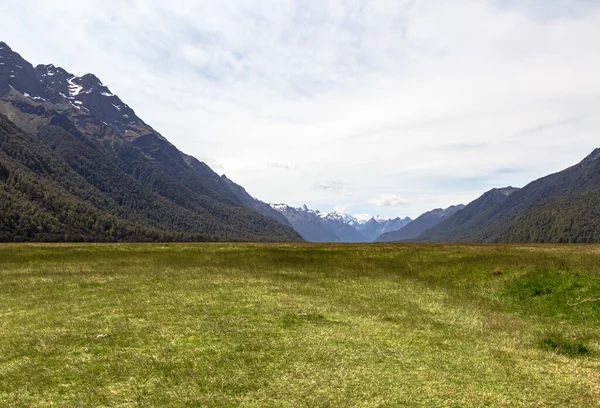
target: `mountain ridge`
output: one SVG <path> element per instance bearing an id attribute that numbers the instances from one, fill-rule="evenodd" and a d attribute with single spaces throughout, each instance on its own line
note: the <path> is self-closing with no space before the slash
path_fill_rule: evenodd
<path id="1" fill-rule="evenodd" d="M 492 189 L 468 205 L 465 209 L 431 229 L 424 232 L 414 240 L 418 242 L 475 242 L 486 243 L 490 242 L 517 243 L 527 242 L 538 243 L 595 243 L 600 241 L 600 148 L 596 148 L 587 156 L 578 163 L 558 172 L 540 178 L 529 183 L 522 188 Z"/>
<path id="2" fill-rule="evenodd" d="M 463 209 L 465 206 L 461 204 L 451 206 L 445 209 L 437 208 L 424 213 L 398 231 L 387 232 L 379 236 L 376 240 L 376 242 L 384 242 L 405 241 L 412 240 L 417 237 L 423 232 L 433 227 L 443 221 L 443 220 L 452 216 L 457 212 Z"/>
<path id="3" fill-rule="evenodd" d="M 424 231 L 416 237 L 414 237 L 414 242 L 469 242 L 470 236 L 473 230 L 473 225 L 481 221 L 481 219 L 489 218 L 497 206 L 508 199 L 508 197 L 520 189 L 510 186 L 508 187 L 491 189 L 475 200 L 470 203 L 450 217 L 443 220 L 438 224 Z"/>
<path id="4" fill-rule="evenodd" d="M 47 147 L 90 185 L 104 198 L 106 203 L 113 202 L 119 204 L 107 210 L 110 215 L 125 222 L 144 221 L 148 228 L 161 234 L 200 236 L 205 240 L 280 241 L 297 241 L 302 240 L 293 229 L 256 211 L 253 205 L 242 202 L 235 189 L 207 166 L 180 151 L 165 138 L 139 118 L 132 109 L 117 97 L 93 74 L 75 76 L 63 68 L 52 65 L 39 65 L 35 68 L 2 42 L 0 48 L 0 108 L 4 123 L 8 120 L 24 133 L 21 138 L 29 143 L 40 143 Z M 3 183 L 15 183 L 14 179 L 9 176 Z M 17 160 L 4 154 L 7 162 Z M 102 213 L 105 209 L 96 207 L 95 211 Z M 106 239 L 116 239 L 111 235 Z M 25 132 L 33 137 L 27 138 Z"/>

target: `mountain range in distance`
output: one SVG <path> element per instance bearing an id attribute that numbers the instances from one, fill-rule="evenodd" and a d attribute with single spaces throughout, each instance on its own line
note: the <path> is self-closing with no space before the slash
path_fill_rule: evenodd
<path id="1" fill-rule="evenodd" d="M 218 175 L 208 165 L 182 152 L 144 121 L 93 74 L 78 76 L 52 64 L 33 66 L 4 43 L 0 41 L 0 241 L 188 241 L 353 242 L 596 243 L 600 241 L 600 149 L 595 150 L 578 164 L 534 181 L 521 188 L 508 187 L 492 189 L 470 203 L 428 211 L 415 219 L 374 217 L 362 222 L 348 214 L 319 212 L 305 207 L 296 208 L 281 204 L 268 204 L 252 196 L 242 187 L 225 176 Z"/>
<path id="2" fill-rule="evenodd" d="M 389 219 L 378 216 L 362 221 L 357 219 L 350 214 L 337 212 L 327 213 L 309 209 L 306 205 L 297 208 L 282 204 L 271 204 L 270 206 L 284 216 L 299 234 L 306 240 L 310 242 L 372 242 L 383 233 L 400 229 L 407 225 L 412 221 L 409 217 Z"/>
<path id="3" fill-rule="evenodd" d="M 521 188 L 512 187 L 496 188 L 486 192 L 467 205 L 456 205 L 443 209 L 435 209 L 425 213 L 401 227 L 381 232 L 374 242 L 470 243 L 600 243 L 600 147 L 580 162 L 562 171 L 538 179 Z M 293 213 L 296 218 L 307 212 L 305 208 L 282 211 L 286 214 Z M 291 221 L 292 225 L 302 234 L 301 230 Z M 307 222 L 300 218 L 304 227 Z M 354 225 L 351 220 L 347 225 Z"/>
<path id="4" fill-rule="evenodd" d="M 407 241 L 415 238 L 428 229 L 436 225 L 465 207 L 464 205 L 456 205 L 443 209 L 439 208 L 426 212 L 413 221 L 410 217 L 385 218 L 378 215 L 366 220 L 359 220 L 350 214 L 335 211 L 331 213 L 310 209 L 305 205 L 297 208 L 284 204 L 271 204 L 271 207 L 283 215 L 300 235 L 308 242 L 382 242 Z"/>

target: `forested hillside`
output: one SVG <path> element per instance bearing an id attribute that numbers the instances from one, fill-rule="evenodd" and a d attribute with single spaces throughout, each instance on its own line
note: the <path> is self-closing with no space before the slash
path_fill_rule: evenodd
<path id="1" fill-rule="evenodd" d="M 576 197 L 566 196 L 557 196 L 544 200 L 522 215 L 516 218 L 498 240 L 500 242 L 563 243 L 600 243 L 600 190 L 595 190 Z"/>
<path id="2" fill-rule="evenodd" d="M 375 242 L 384 242 L 407 241 L 412 240 L 419 236 L 422 232 L 434 227 L 443 221 L 451 217 L 465 207 L 461 204 L 451 206 L 445 209 L 438 208 L 427 212 L 418 217 L 399 230 L 385 233 L 380 236 Z"/>
<path id="3" fill-rule="evenodd" d="M 424 231 L 413 240 L 417 242 L 470 242 L 474 234 L 478 231 L 479 225 L 493 217 L 497 207 L 508 199 L 511 194 L 515 193 L 519 189 L 512 187 L 507 187 L 493 189 L 485 193 L 480 197 L 468 204 L 465 208 L 431 228 Z"/>
<path id="4" fill-rule="evenodd" d="M 419 242 L 507 242 L 520 243 L 524 242 L 547 243 L 595 243 L 600 241 L 600 149 L 596 149 L 579 163 L 564 170 L 541 178 L 532 182 L 519 190 L 511 187 L 491 190 L 445 221 L 419 235 L 414 241 Z"/>
<path id="5" fill-rule="evenodd" d="M 204 241 L 300 241 L 300 237 L 292 228 L 259 213 L 248 203 L 242 202 L 230 185 L 206 165 L 184 154 L 143 121 L 96 77 L 90 74 L 78 77 L 52 65 L 33 67 L 3 43 L 0 48 L 3 64 L 0 68 L 0 98 L 1 147 L 0 188 L 2 212 L 0 216 L 0 239 L 6 241 L 122 241 L 195 240 Z"/>

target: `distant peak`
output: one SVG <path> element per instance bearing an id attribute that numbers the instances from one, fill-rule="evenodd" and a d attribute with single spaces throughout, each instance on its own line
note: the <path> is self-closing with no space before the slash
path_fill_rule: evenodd
<path id="1" fill-rule="evenodd" d="M 53 64 L 40 64 L 35 67 L 36 72 L 41 76 L 52 76 L 56 74 L 58 74 L 62 76 L 74 76 L 61 67 L 58 67 Z"/>
<path id="2" fill-rule="evenodd" d="M 8 44 L 4 43 L 6 42 L 0 41 L 0 50 L 4 48 L 5 48 L 12 51 L 12 50 Z"/>
<path id="3" fill-rule="evenodd" d="M 334 211 L 330 213 L 320 213 L 319 215 L 323 218 L 330 221 L 337 221 L 342 222 L 347 224 L 358 223 L 359 221 L 352 215 L 351 214 L 338 211 Z"/>
<path id="4" fill-rule="evenodd" d="M 87 78 L 100 82 L 100 81 L 97 76 L 91 73 L 87 73 L 83 75 L 82 78 Z"/>
<path id="5" fill-rule="evenodd" d="M 86 83 L 92 85 L 96 85 L 103 86 L 103 84 L 101 80 L 95 75 L 90 73 L 86 73 L 88 74 L 83 75 L 80 79 L 82 83 Z"/>
<path id="6" fill-rule="evenodd" d="M 583 164 L 591 162 L 596 160 L 600 158 L 600 148 L 597 148 L 593 150 L 592 153 L 582 160 L 581 164 Z"/>
<path id="7" fill-rule="evenodd" d="M 271 204 L 269 204 L 272 208 L 278 211 L 287 211 L 291 209 L 287 204 L 281 203 L 277 204 L 273 203 Z"/>

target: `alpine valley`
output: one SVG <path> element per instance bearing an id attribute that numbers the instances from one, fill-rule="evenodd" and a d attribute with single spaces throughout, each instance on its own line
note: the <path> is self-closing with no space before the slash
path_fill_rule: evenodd
<path id="1" fill-rule="evenodd" d="M 90 242 L 149 241 L 378 242 L 411 242 L 600 243 L 600 149 L 595 150 L 578 164 L 530 183 L 523 188 L 507 187 L 490 190 L 469 204 L 428 211 L 415 219 L 373 217 L 365 221 L 339 212 L 326 213 L 304 207 L 295 208 L 284 204 L 268 204 L 255 198 L 235 182 L 214 172 L 208 165 L 182 152 L 144 121 L 93 74 L 78 76 L 54 65 L 31 65 L 4 42 L 0 42 L 0 241 L 86 241 Z"/>

